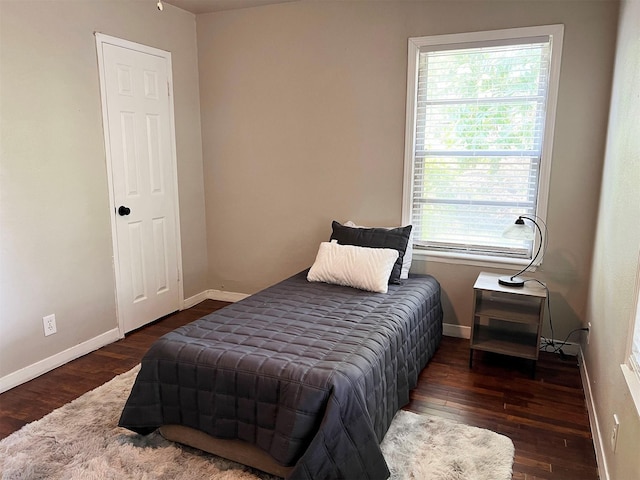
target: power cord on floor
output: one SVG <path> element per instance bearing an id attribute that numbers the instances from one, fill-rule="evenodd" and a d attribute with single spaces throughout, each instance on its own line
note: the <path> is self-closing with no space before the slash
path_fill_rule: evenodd
<path id="1" fill-rule="evenodd" d="M 548 287 L 542 281 L 535 279 L 528 279 L 524 282 L 536 282 L 542 286 L 546 291 L 547 308 L 551 333 L 551 339 L 541 336 L 540 350 L 545 352 L 558 353 L 564 361 L 567 356 L 562 349 L 562 348 L 568 344 L 568 340 L 573 333 L 581 331 L 588 331 L 588 328 L 578 328 L 573 330 L 566 336 L 565 340 L 557 343 L 554 339 L 555 336 L 554 331 L 550 303 L 550 293 Z M 549 350 L 550 347 L 553 350 Z"/>
<path id="2" fill-rule="evenodd" d="M 547 352 L 551 351 L 551 353 L 559 353 L 562 358 L 566 360 L 566 355 L 561 348 L 565 346 L 569 343 L 568 340 L 572 334 L 581 331 L 588 331 L 588 328 L 578 328 L 573 330 L 566 336 L 565 340 L 560 342 L 556 342 L 552 339 L 548 339 L 544 337 L 541 337 L 541 341 L 540 350 Z M 548 350 L 551 346 L 552 350 Z"/>

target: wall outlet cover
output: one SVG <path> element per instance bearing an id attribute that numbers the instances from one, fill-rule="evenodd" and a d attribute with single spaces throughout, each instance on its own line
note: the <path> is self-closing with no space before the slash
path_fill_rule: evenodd
<path id="1" fill-rule="evenodd" d="M 43 319 L 44 335 L 47 336 L 54 334 L 58 331 L 57 330 L 55 314 L 44 316 Z"/>
<path id="2" fill-rule="evenodd" d="M 617 445 L 617 442 L 619 434 L 619 427 L 620 425 L 619 420 L 617 414 L 614 414 L 613 417 L 614 422 L 613 423 L 610 440 L 611 446 L 611 450 L 615 453 Z"/>

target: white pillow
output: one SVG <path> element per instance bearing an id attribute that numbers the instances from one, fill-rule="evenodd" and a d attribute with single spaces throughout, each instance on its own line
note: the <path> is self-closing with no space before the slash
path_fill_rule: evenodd
<path id="1" fill-rule="evenodd" d="M 346 286 L 379 293 L 388 293 L 388 280 L 399 254 L 396 249 L 372 248 L 338 244 L 336 240 L 332 241 L 321 243 L 314 263 L 308 273 L 307 278 L 309 282 L 322 282 Z"/>
<path id="2" fill-rule="evenodd" d="M 408 240 L 407 247 L 404 254 L 400 278 L 403 279 L 407 279 L 412 262 L 413 244 L 413 229 L 412 229 Z M 347 221 L 344 225 L 352 228 L 374 228 L 372 227 L 360 226 L 351 221 Z M 397 227 L 379 227 L 388 229 L 399 228 Z"/>

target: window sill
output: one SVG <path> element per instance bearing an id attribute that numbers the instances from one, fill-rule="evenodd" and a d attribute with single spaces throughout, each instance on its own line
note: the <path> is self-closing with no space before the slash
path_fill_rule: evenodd
<path id="1" fill-rule="evenodd" d="M 518 271 L 527 266 L 530 260 L 513 259 L 513 258 L 476 255 L 470 255 L 458 253 L 440 252 L 425 251 L 414 247 L 413 254 L 413 259 L 431 262 L 467 265 L 491 268 L 499 268 Z M 536 271 L 538 265 L 533 265 L 527 272 Z"/>
<path id="2" fill-rule="evenodd" d="M 640 418 L 640 381 L 635 373 L 631 369 L 627 364 L 622 364 L 621 368 L 632 398 L 635 405 L 637 414 Z"/>

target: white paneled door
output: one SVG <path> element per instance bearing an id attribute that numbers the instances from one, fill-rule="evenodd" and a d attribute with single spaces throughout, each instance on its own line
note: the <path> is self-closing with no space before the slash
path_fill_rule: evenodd
<path id="1" fill-rule="evenodd" d="M 169 53 L 96 33 L 99 58 L 106 146 L 114 243 L 114 262 L 116 273 L 116 290 L 120 331 L 122 335 L 179 309 L 181 299 L 180 284 L 180 264 L 176 174 L 174 148 L 173 112 L 171 101 L 171 62 Z"/>

